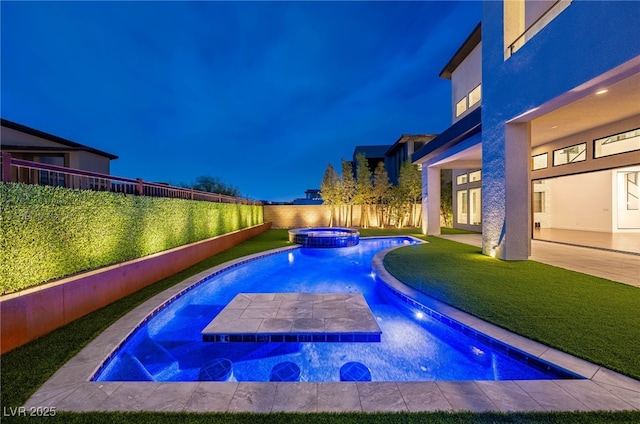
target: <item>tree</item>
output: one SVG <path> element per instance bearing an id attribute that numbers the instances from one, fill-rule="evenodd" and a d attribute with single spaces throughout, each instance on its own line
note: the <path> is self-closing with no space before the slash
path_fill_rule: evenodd
<path id="1" fill-rule="evenodd" d="M 385 223 L 384 219 L 386 210 L 388 207 L 389 198 L 391 186 L 387 172 L 382 161 L 378 163 L 378 164 L 374 172 L 373 188 L 374 198 L 374 203 L 376 203 L 376 213 L 378 217 L 378 224 L 380 228 L 384 228 Z"/>
<path id="2" fill-rule="evenodd" d="M 342 158 L 341 164 L 342 172 L 342 178 L 340 186 L 341 203 L 346 208 L 344 221 L 346 226 L 352 225 L 352 208 L 354 199 L 356 192 L 356 182 L 353 173 L 353 166 L 352 162 Z"/>
<path id="3" fill-rule="evenodd" d="M 338 175 L 333 166 L 329 163 L 325 171 L 321 185 L 321 195 L 323 200 L 323 204 L 329 207 L 330 211 L 330 219 L 329 226 L 332 227 L 334 219 L 334 207 L 339 204 L 339 189 L 340 181 Z"/>
<path id="4" fill-rule="evenodd" d="M 372 179 L 372 175 L 370 170 L 364 153 L 358 153 L 356 156 L 356 191 L 353 203 L 361 205 L 360 226 L 367 229 L 369 225 L 369 205 L 373 202 L 374 196 Z"/>
<path id="5" fill-rule="evenodd" d="M 240 197 L 242 196 L 238 188 L 224 182 L 219 178 L 214 176 L 204 175 L 196 178 L 195 183 L 189 185 L 182 183 L 179 185 L 196 190 L 219 194 L 235 197 Z"/>
<path id="6" fill-rule="evenodd" d="M 422 193 L 422 177 L 417 165 L 414 165 L 407 161 L 401 167 L 398 182 L 398 187 L 399 187 L 409 210 L 409 224 L 414 227 L 419 226 L 419 221 L 416 217 L 415 210 L 415 205 L 421 201 Z"/>

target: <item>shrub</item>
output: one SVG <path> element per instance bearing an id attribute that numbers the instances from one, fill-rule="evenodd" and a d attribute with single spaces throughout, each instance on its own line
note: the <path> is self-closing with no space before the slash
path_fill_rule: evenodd
<path id="1" fill-rule="evenodd" d="M 217 203 L 177 199 L 136 196 L 112 193 L 10 183 L 1 183 L 0 188 L 0 264 L 0 294 L 18 290 L 72 274 L 144 256 L 262 223 L 263 219 L 262 206 Z"/>

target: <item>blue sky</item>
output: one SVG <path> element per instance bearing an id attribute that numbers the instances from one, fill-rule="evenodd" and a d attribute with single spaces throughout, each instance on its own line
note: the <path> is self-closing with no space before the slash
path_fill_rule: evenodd
<path id="1" fill-rule="evenodd" d="M 110 167 L 113 175 L 170 183 L 193 182 L 198 175 L 213 175 L 236 187 L 247 197 L 262 200 L 286 201 L 303 196 L 306 189 L 319 187 L 328 162 L 339 168 L 341 158 L 351 159 L 355 145 L 393 144 L 402 134 L 438 133 L 450 126 L 450 83 L 437 75 L 482 17 L 480 1 L 358 2 L 2 2 L 1 7 L 1 117 L 120 156 Z"/>

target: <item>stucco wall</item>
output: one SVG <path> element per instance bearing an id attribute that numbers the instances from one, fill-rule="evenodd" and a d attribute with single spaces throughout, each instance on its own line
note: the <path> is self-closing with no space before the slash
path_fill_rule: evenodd
<path id="1" fill-rule="evenodd" d="M 273 228 L 296 228 L 318 226 L 329 226 L 330 211 L 326 206 L 320 205 L 263 205 L 264 215 L 264 221 L 272 223 Z"/>
<path id="2" fill-rule="evenodd" d="M 330 211 L 328 207 L 323 205 L 264 205 L 264 222 L 271 222 L 274 228 L 294 228 L 317 227 L 325 227 L 330 225 Z M 352 208 L 352 222 L 350 224 L 345 224 L 345 220 L 346 208 L 343 213 L 342 218 L 334 216 L 334 221 L 333 226 L 347 225 L 354 227 L 358 227 L 362 226 L 361 217 L 361 206 L 357 205 Z M 369 227 L 377 227 L 378 223 L 374 206 L 369 206 Z M 416 204 L 415 210 L 418 214 L 418 207 Z"/>
<path id="3" fill-rule="evenodd" d="M 458 102 L 466 96 L 481 83 L 482 79 L 482 43 L 479 43 L 459 65 L 452 74 L 451 78 L 452 86 L 452 111 L 453 123 L 457 122 L 468 114 L 473 110 L 480 106 L 481 102 L 476 103 L 470 107 L 463 113 L 456 118 L 456 106 Z"/>

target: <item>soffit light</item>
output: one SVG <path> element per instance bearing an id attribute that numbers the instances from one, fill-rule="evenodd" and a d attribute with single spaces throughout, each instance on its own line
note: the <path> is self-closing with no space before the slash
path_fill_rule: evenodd
<path id="1" fill-rule="evenodd" d="M 607 90 L 609 89 L 602 89 L 598 91 L 594 94 L 598 95 L 601 95 L 609 91 Z"/>

